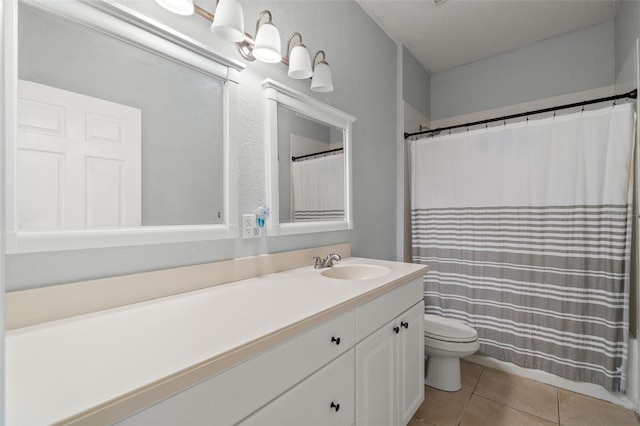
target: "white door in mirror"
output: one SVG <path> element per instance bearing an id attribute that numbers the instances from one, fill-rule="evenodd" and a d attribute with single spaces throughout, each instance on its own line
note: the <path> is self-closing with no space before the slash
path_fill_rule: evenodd
<path id="1" fill-rule="evenodd" d="M 18 133 L 17 176 L 18 226 L 20 230 L 61 230 L 106 227 L 141 226 L 141 110 L 112 102 L 20 79 L 18 91 Z"/>

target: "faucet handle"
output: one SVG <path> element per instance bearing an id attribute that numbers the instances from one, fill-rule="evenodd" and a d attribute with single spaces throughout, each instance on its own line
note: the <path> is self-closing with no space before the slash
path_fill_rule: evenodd
<path id="1" fill-rule="evenodd" d="M 319 256 L 313 256 L 314 260 L 315 258 L 315 263 L 314 267 L 317 269 L 319 269 L 323 267 L 324 266 L 324 262 L 322 258 Z"/>
<path id="2" fill-rule="evenodd" d="M 328 255 L 324 262 L 324 267 L 331 267 L 335 264 L 333 263 L 341 260 L 341 256 L 339 254 L 335 253 L 332 253 Z"/>

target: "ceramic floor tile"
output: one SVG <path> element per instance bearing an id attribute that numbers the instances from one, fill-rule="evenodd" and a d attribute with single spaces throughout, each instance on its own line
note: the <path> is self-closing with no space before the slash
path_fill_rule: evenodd
<path id="1" fill-rule="evenodd" d="M 430 423 L 424 420 L 414 416 L 407 425 L 408 426 L 435 426 Z"/>
<path id="2" fill-rule="evenodd" d="M 592 426 L 610 425 L 623 426 L 632 425 L 636 426 L 640 424 L 637 419 L 634 412 L 612 403 L 560 389 L 559 392 L 560 416 L 560 424 L 563 426 Z"/>
<path id="3" fill-rule="evenodd" d="M 425 385 L 425 399 L 423 403 L 416 412 L 415 416 L 427 421 L 437 426 L 441 426 L 458 425 L 468 401 L 471 396 L 471 392 L 464 390 L 460 390 L 456 392 L 447 392 L 435 389 Z"/>
<path id="4" fill-rule="evenodd" d="M 545 419 L 557 424 L 558 420 L 557 389 L 552 386 L 486 367 L 482 372 L 474 393 L 478 395 L 520 411 Z"/>
<path id="5" fill-rule="evenodd" d="M 461 377 L 461 381 L 462 389 L 472 392 L 474 389 L 482 372 L 484 367 L 480 365 L 461 359 L 460 361 Z"/>
<path id="6" fill-rule="evenodd" d="M 552 426 L 557 424 L 524 412 L 522 412 L 474 394 L 471 398 L 467 408 L 464 413 L 460 426 L 525 426 Z"/>

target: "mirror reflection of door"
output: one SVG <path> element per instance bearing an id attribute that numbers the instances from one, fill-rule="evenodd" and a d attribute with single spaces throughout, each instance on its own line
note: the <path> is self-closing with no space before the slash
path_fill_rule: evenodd
<path id="1" fill-rule="evenodd" d="M 29 132 L 29 143 L 39 143 L 37 157 L 21 150 L 19 163 L 26 172 L 17 176 L 16 201 L 21 212 L 17 225 L 22 231 L 54 231 L 122 227 L 126 228 L 223 224 L 224 198 L 224 80 L 169 56 L 158 54 L 134 42 L 130 43 L 47 10 L 49 6 L 40 8 L 19 1 L 18 20 L 18 79 L 63 90 L 59 101 L 50 89 L 45 100 L 31 99 L 39 105 L 21 100 L 20 106 L 22 139 Z M 137 108 L 142 122 L 136 125 L 142 138 L 138 163 L 140 184 L 132 184 L 130 164 L 113 151 L 125 147 L 117 139 L 125 136 L 132 125 L 124 112 L 114 112 L 115 105 Z M 84 132 L 93 132 L 83 144 L 60 147 L 60 131 L 71 132 L 77 125 L 70 122 L 54 124 L 68 107 L 70 92 L 81 97 L 79 102 L 90 102 L 91 120 L 80 117 L 73 141 L 84 139 Z M 87 162 L 71 177 L 56 181 L 53 176 L 70 174 L 73 164 L 61 157 L 72 158 L 70 147 L 86 150 Z M 122 192 L 108 182 L 121 174 L 123 181 Z M 40 177 L 28 172 L 29 167 L 41 168 Z M 110 106 L 103 112 L 96 104 L 101 100 Z M 41 203 L 37 208 L 25 205 L 35 200 Z M 48 136 L 57 143 L 45 143 L 41 139 Z M 82 172 L 90 172 L 85 181 L 78 175 Z M 142 194 L 129 193 L 139 186 Z M 17 97 L 25 98 L 20 85 Z M 70 120 L 68 110 L 63 119 Z"/>
<path id="2" fill-rule="evenodd" d="M 141 110 L 127 106 L 41 84 L 19 80 L 18 117 L 17 187 L 18 203 L 18 225 L 21 230 L 61 230 L 108 227 L 141 226 Z"/>

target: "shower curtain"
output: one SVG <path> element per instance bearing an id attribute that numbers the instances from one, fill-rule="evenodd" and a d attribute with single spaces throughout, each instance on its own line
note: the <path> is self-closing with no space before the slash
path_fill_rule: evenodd
<path id="1" fill-rule="evenodd" d="M 344 154 L 340 153 L 321 157 L 295 161 L 291 163 L 292 218 L 294 222 L 307 221 L 332 220 L 344 220 Z"/>
<path id="2" fill-rule="evenodd" d="M 426 312 L 459 320 L 477 329 L 481 345 L 478 353 L 526 367 L 543 370 L 569 379 L 599 384 L 611 391 L 625 391 L 628 332 L 628 308 L 631 226 L 631 184 L 634 119 L 633 105 L 626 104 L 580 113 L 416 140 L 411 145 L 413 261 L 429 265 L 429 272 L 423 277 Z"/>

